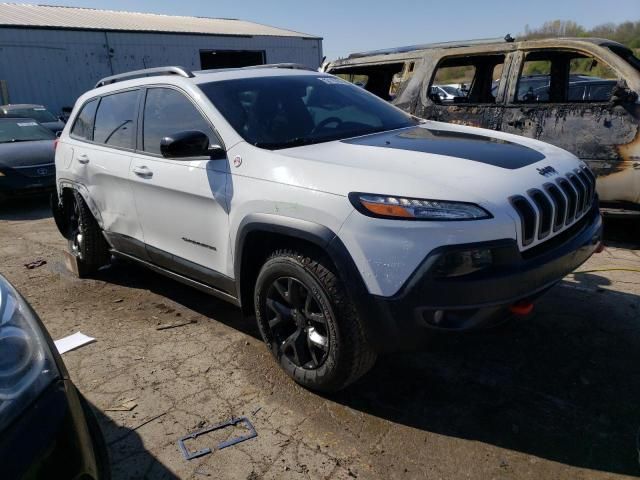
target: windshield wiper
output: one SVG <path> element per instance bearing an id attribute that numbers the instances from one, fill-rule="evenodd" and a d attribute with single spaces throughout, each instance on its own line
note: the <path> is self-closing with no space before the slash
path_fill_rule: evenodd
<path id="1" fill-rule="evenodd" d="M 255 142 L 254 146 L 271 150 L 287 148 L 292 148 L 294 147 L 312 144 L 319 141 L 323 141 L 320 139 L 315 139 L 307 137 L 295 137 L 295 138 L 288 140 L 284 142 Z"/>

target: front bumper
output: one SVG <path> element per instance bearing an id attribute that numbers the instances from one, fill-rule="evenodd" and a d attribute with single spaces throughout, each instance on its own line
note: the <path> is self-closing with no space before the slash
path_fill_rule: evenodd
<path id="1" fill-rule="evenodd" d="M 100 474 L 96 460 L 102 452 L 98 452 L 96 448 L 105 448 L 103 442 L 96 438 L 99 433 L 90 430 L 85 412 L 87 408 L 73 384 L 68 380 L 58 380 L 51 384 L 38 398 L 33 404 L 26 408 L 0 436 L 0 462 L 3 478 L 19 479 L 23 478 L 98 479 Z"/>
<path id="2" fill-rule="evenodd" d="M 372 304 L 363 314 L 367 321 L 370 340 L 379 351 L 395 351 L 419 346 L 434 328 L 445 330 L 468 330 L 485 326 L 509 314 L 509 307 L 519 302 L 533 300 L 587 260 L 598 247 L 602 237 L 602 218 L 595 204 L 590 212 L 579 222 L 567 231 L 531 250 L 521 253 L 515 241 L 510 239 L 462 245 L 448 246 L 432 251 L 405 284 L 397 295 L 390 297 L 374 296 Z M 487 248 L 492 249 L 494 264 L 485 270 L 458 277 L 438 278 L 432 273 L 432 267 L 443 253 L 454 249 Z"/>

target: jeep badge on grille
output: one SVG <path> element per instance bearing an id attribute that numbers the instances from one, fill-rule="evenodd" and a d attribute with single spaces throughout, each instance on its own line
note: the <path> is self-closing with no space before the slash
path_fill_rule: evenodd
<path id="1" fill-rule="evenodd" d="M 537 169 L 540 175 L 547 177 L 553 176 L 554 175 L 558 175 L 558 173 L 553 166 L 547 166 L 546 167 L 538 168 Z"/>

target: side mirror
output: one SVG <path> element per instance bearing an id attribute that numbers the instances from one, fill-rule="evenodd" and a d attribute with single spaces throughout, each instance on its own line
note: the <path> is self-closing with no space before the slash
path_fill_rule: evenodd
<path id="1" fill-rule="evenodd" d="M 160 145 L 161 155 L 166 158 L 183 158 L 205 156 L 216 159 L 222 158 L 226 155 L 226 151 L 219 145 L 210 145 L 208 136 L 204 133 L 200 131 L 182 131 L 166 137 L 162 138 Z"/>
<path id="2" fill-rule="evenodd" d="M 638 98 L 638 94 L 634 91 L 630 89 L 627 85 L 626 81 L 620 80 L 613 88 L 611 94 L 611 102 L 616 105 L 627 103 L 635 103 Z"/>

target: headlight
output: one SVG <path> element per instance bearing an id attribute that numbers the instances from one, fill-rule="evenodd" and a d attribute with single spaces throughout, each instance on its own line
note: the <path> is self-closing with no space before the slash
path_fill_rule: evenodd
<path id="1" fill-rule="evenodd" d="M 410 198 L 382 195 L 359 193 L 351 193 L 348 197 L 356 209 L 366 215 L 374 217 L 383 218 L 414 220 L 475 220 L 492 218 L 491 214 L 480 206 L 472 203 Z"/>
<path id="2" fill-rule="evenodd" d="M 33 312 L 26 302 L 4 278 L 0 275 L 0 431 L 27 406 L 55 379 L 60 376 L 43 332 Z"/>
<path id="3" fill-rule="evenodd" d="M 0 177 L 4 177 L 5 175 L 1 170 L 0 173 Z"/>

